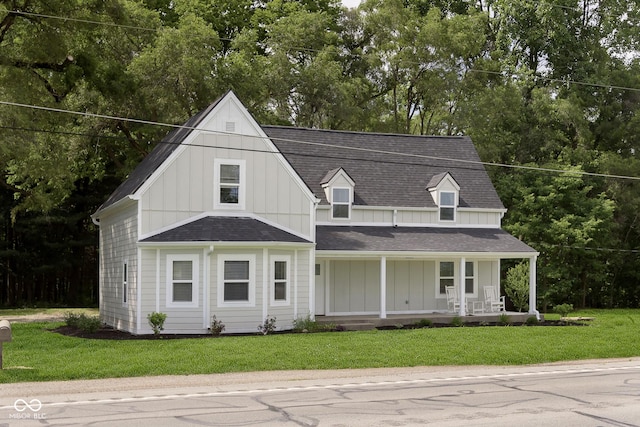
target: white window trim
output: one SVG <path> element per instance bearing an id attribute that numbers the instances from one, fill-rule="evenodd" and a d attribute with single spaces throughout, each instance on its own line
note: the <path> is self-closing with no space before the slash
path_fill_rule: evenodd
<path id="1" fill-rule="evenodd" d="M 438 261 L 436 271 L 436 298 L 446 298 L 446 292 L 441 294 L 440 289 L 440 282 L 441 278 L 450 278 L 450 276 L 441 276 L 440 271 L 441 273 L 441 264 L 445 262 L 449 262 L 453 263 L 453 282 L 454 286 L 457 286 L 457 268 L 458 262 L 451 260 L 441 260 L 443 261 Z"/>
<path id="2" fill-rule="evenodd" d="M 454 272 L 453 276 L 454 286 L 459 287 L 459 278 L 458 280 L 459 272 L 459 261 L 449 260 L 441 260 L 443 261 L 438 261 L 436 271 L 436 298 L 446 298 L 446 293 L 440 293 L 440 279 L 442 278 L 440 274 L 440 264 L 444 262 L 453 262 Z M 465 269 L 464 286 L 466 292 L 466 280 L 468 276 L 466 276 L 466 262 L 470 262 L 473 263 L 473 293 L 465 292 L 466 298 L 472 297 L 473 298 L 477 297 L 478 285 L 478 261 L 471 261 L 465 260 Z M 444 276 L 444 278 L 450 278 L 450 276 Z"/>
<path id="3" fill-rule="evenodd" d="M 246 162 L 242 159 L 220 159 L 216 158 L 214 161 L 214 208 L 218 209 L 241 210 L 245 210 L 245 201 L 247 188 L 246 181 Z M 240 181 L 238 191 L 238 204 L 230 203 L 222 203 L 220 200 L 220 165 L 235 165 L 239 166 L 239 179 Z"/>
<path id="4" fill-rule="evenodd" d="M 468 297 L 477 297 L 478 293 L 478 262 L 476 261 L 472 261 L 466 260 L 465 263 L 469 263 L 473 263 L 473 276 L 466 276 L 466 264 L 465 265 L 465 291 L 466 289 L 466 279 L 472 277 L 473 279 L 473 292 L 469 293 L 467 292 L 464 294 Z"/>
<path id="5" fill-rule="evenodd" d="M 255 307 L 255 299 L 256 277 L 255 271 L 256 267 L 256 256 L 253 254 L 238 254 L 228 255 L 223 254 L 218 255 L 217 266 L 217 307 Z M 249 261 L 249 280 L 248 301 L 224 301 L 224 265 L 225 261 Z"/>
<path id="6" fill-rule="evenodd" d="M 340 221 L 341 220 L 350 220 L 352 211 L 353 191 L 352 187 L 331 187 L 331 219 Z M 333 199 L 335 190 L 348 190 L 348 202 L 343 202 L 335 203 Z M 348 214 L 346 218 L 340 217 L 334 217 L 334 205 L 346 205 L 348 208 Z"/>
<path id="7" fill-rule="evenodd" d="M 199 301 L 199 255 L 193 254 L 182 254 L 178 255 L 167 255 L 166 260 L 166 307 L 173 308 L 190 307 L 198 307 Z M 173 261 L 192 261 L 192 301 L 188 302 L 173 302 Z"/>
<path id="8" fill-rule="evenodd" d="M 291 274 L 291 256 L 281 255 L 283 256 L 270 256 L 270 264 L 271 268 L 270 273 L 270 304 L 273 306 L 290 306 L 291 282 L 292 281 Z M 286 262 L 286 298 L 283 300 L 275 300 L 275 261 Z"/>
<path id="9" fill-rule="evenodd" d="M 121 279 L 122 279 L 121 286 L 122 293 L 123 293 L 121 301 L 123 306 L 128 306 L 128 302 L 129 298 L 128 299 L 129 287 L 129 273 L 130 275 L 128 261 L 126 258 L 122 263 L 122 272 Z"/>
<path id="10" fill-rule="evenodd" d="M 438 221 L 448 223 L 455 223 L 457 219 L 458 194 L 456 191 L 442 190 L 438 192 Z M 444 193 L 453 194 L 454 201 L 453 206 L 449 205 L 442 205 L 442 196 Z M 441 213 L 443 208 L 453 208 L 453 220 L 448 220 L 442 219 Z"/>

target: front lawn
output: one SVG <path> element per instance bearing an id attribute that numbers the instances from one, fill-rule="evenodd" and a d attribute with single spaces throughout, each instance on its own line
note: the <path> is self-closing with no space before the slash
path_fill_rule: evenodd
<path id="1" fill-rule="evenodd" d="M 517 326 L 462 327 L 353 332 L 336 332 L 305 334 L 279 334 L 263 336 L 230 336 L 219 338 L 164 339 L 158 340 L 96 340 L 65 336 L 48 331 L 61 323 L 13 323 L 13 342 L 4 344 L 4 370 L 0 372 L 0 383 L 181 374 L 199 374 L 250 371 L 304 369 L 330 369 L 443 365 L 513 365 L 584 359 L 640 356 L 638 329 L 640 325 L 640 310 L 589 310 L 576 312 L 571 315 L 596 317 L 588 326 L 551 326 L 547 327 Z"/>

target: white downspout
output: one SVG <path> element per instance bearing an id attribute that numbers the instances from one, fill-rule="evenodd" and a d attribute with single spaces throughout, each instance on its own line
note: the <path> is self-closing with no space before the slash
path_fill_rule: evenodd
<path id="1" fill-rule="evenodd" d="M 540 314 L 536 308 L 537 276 L 537 254 L 529 258 L 529 313 L 536 315 L 537 320 L 540 320 Z"/>

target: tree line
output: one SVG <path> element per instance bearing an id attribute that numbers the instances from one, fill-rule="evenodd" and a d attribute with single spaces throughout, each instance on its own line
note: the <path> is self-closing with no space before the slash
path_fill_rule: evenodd
<path id="1" fill-rule="evenodd" d="M 640 6 L 636 0 L 364 0 L 358 9 L 346 9 L 336 0 L 0 0 L 0 305 L 67 304 L 95 304 L 97 297 L 97 232 L 89 216 L 171 128 L 153 123 L 180 124 L 232 88 L 260 123 L 332 129 L 438 135 L 470 135 L 507 209 L 503 227 L 541 252 L 538 262 L 538 297 L 542 308 L 561 303 L 597 307 L 640 307 L 640 54 Z"/>

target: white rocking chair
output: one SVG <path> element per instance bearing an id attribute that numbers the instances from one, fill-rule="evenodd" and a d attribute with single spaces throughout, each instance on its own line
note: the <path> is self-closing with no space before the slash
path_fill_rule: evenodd
<path id="1" fill-rule="evenodd" d="M 498 288 L 493 286 L 484 286 L 485 303 L 485 307 L 491 312 L 496 312 L 505 311 L 505 296 L 499 296 L 498 292 Z"/>
<path id="2" fill-rule="evenodd" d="M 446 286 L 445 289 L 448 308 L 451 311 L 458 312 L 460 308 L 460 301 L 457 290 L 456 290 L 455 286 Z"/>

